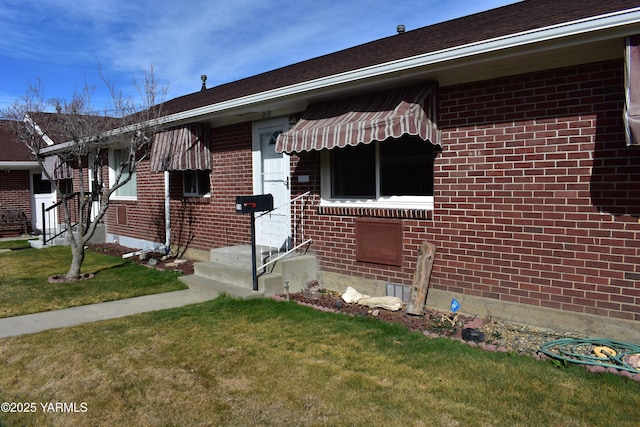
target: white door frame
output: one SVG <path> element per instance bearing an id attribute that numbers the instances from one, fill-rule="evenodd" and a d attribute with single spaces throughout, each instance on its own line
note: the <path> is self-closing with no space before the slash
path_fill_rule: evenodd
<path id="1" fill-rule="evenodd" d="M 45 203 L 46 208 L 54 204 L 57 200 L 55 189 L 52 184 L 50 193 L 40 193 L 36 194 L 36 189 L 34 185 L 34 175 L 42 175 L 42 171 L 38 170 L 30 170 L 30 180 L 31 195 L 32 211 L 32 227 L 34 231 L 42 232 L 42 203 Z M 54 210 L 52 218 L 53 224 L 49 224 L 47 232 L 48 233 L 57 229 L 58 225 L 57 210 Z"/>
<path id="2" fill-rule="evenodd" d="M 253 122 L 252 167 L 253 165 L 253 190 L 254 194 L 263 194 L 264 190 L 264 180 L 262 147 L 261 134 L 283 131 L 287 131 L 289 127 L 287 116 L 278 118 Z M 282 152 L 282 178 L 281 183 L 282 187 L 278 188 L 280 194 L 274 194 L 274 208 L 276 208 L 290 202 L 291 198 L 290 183 L 290 156 Z M 258 245 L 272 246 L 276 245 L 277 238 L 275 236 L 265 237 L 267 234 L 266 225 L 269 221 L 269 215 L 264 215 L 260 221 L 256 221 L 256 240 Z M 279 221 L 285 220 L 280 223 L 282 235 L 281 240 L 277 245 L 279 248 L 291 234 L 291 217 L 290 206 L 287 205 L 276 212 L 274 210 L 274 216 L 279 214 Z M 269 185 L 279 185 L 271 179 Z"/>
<path id="3" fill-rule="evenodd" d="M 92 194 L 94 185 L 100 184 L 93 181 L 93 166 L 89 165 L 86 169 L 87 169 L 87 175 L 88 191 Z M 93 222 L 97 215 L 98 211 L 100 207 L 100 202 L 99 198 L 92 201 L 92 208 L 91 206 L 92 214 L 90 220 Z"/>

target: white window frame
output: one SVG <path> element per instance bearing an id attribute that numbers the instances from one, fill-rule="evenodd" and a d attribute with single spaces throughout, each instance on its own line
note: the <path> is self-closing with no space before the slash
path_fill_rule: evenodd
<path id="1" fill-rule="evenodd" d="M 418 210 L 434 210 L 434 196 L 380 196 L 376 199 L 363 199 L 333 198 L 331 195 L 332 182 L 331 181 L 331 163 L 329 150 L 323 150 L 321 153 L 321 198 L 320 207 L 363 208 L 407 209 Z M 375 167 L 376 171 L 376 194 L 380 194 L 380 176 L 379 171 L 380 165 L 378 153 L 379 147 L 379 142 L 374 142 L 376 145 Z"/>
<path id="2" fill-rule="evenodd" d="M 112 188 L 115 182 L 117 174 L 118 165 L 115 165 L 115 150 L 125 151 L 121 149 L 109 149 L 109 187 Z M 118 195 L 118 188 L 111 196 L 111 200 L 120 200 L 137 201 L 137 170 L 133 172 L 135 180 L 135 196 L 128 196 Z"/>
<path id="3" fill-rule="evenodd" d="M 188 170 L 182 172 L 182 183 L 183 197 L 211 197 L 211 176 L 210 178 L 211 170 Z M 195 179 L 197 192 L 193 193 L 185 191 L 185 175 L 189 173 L 193 174 Z M 206 172 L 208 179 L 209 186 L 208 184 L 207 192 L 203 193 L 198 193 L 199 187 L 199 183 L 198 174 Z"/>

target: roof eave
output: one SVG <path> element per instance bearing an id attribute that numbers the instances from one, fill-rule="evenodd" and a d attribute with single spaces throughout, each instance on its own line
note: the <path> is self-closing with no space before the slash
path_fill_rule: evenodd
<path id="1" fill-rule="evenodd" d="M 396 73 L 473 56 L 491 53 L 542 42 L 557 40 L 572 36 L 619 28 L 636 23 L 640 23 L 640 7 L 602 15 L 519 33 L 432 52 L 325 77 L 246 96 L 168 115 L 160 119 L 163 124 L 179 122 L 203 116 L 209 116 L 226 111 L 241 108 L 274 100 L 291 97 L 316 90 Z"/>
<path id="2" fill-rule="evenodd" d="M 39 165 L 37 161 L 0 161 L 0 170 L 26 170 L 39 168 Z"/>

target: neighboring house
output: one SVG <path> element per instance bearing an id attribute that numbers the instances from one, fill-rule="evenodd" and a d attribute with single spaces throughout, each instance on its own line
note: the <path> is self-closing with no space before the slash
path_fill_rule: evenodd
<path id="1" fill-rule="evenodd" d="M 38 207 L 44 200 L 49 201 L 53 196 L 55 200 L 55 194 L 52 195 L 51 187 L 47 181 L 43 181 L 38 164 L 33 158 L 26 146 L 18 139 L 7 122 L 3 121 L 0 125 L 0 210 L 22 211 L 27 223 L 27 231 L 33 229 L 37 230 L 39 222 Z M 0 237 L 4 234 L 0 223 Z M 12 230 L 9 234 L 16 234 Z"/>
<path id="2" fill-rule="evenodd" d="M 235 214 L 235 196 L 271 192 L 279 209 L 259 220 L 257 234 L 259 244 L 280 247 L 300 246 L 316 256 L 321 286 L 342 291 L 347 285 L 376 296 L 411 284 L 419 248 L 425 240 L 437 245 L 427 304 L 447 311 L 452 297 L 459 299 L 465 312 L 640 341 L 640 151 L 634 138 L 637 71 L 625 57 L 626 40 L 640 32 L 640 1 L 582 1 L 530 0 L 407 32 L 167 101 L 164 106 L 166 130 L 157 135 L 149 160 L 141 164 L 131 185 L 114 198 L 106 220 L 107 238 L 135 248 L 188 247 L 192 256 L 207 258 L 210 249 L 249 243 L 249 217 Z M 117 150 L 109 157 L 113 165 L 118 156 Z M 287 201 L 309 192 L 289 206 Z"/>

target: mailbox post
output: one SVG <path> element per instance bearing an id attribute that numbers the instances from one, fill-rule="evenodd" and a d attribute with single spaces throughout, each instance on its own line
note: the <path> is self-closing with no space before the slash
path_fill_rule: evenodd
<path id="1" fill-rule="evenodd" d="M 273 211 L 273 198 L 272 194 L 262 194 L 264 195 L 236 196 L 236 213 L 243 214 L 249 213 L 251 216 L 251 235 L 252 257 L 252 267 L 253 289 L 254 293 L 258 291 L 258 284 L 256 258 L 255 218 L 255 212 Z"/>

